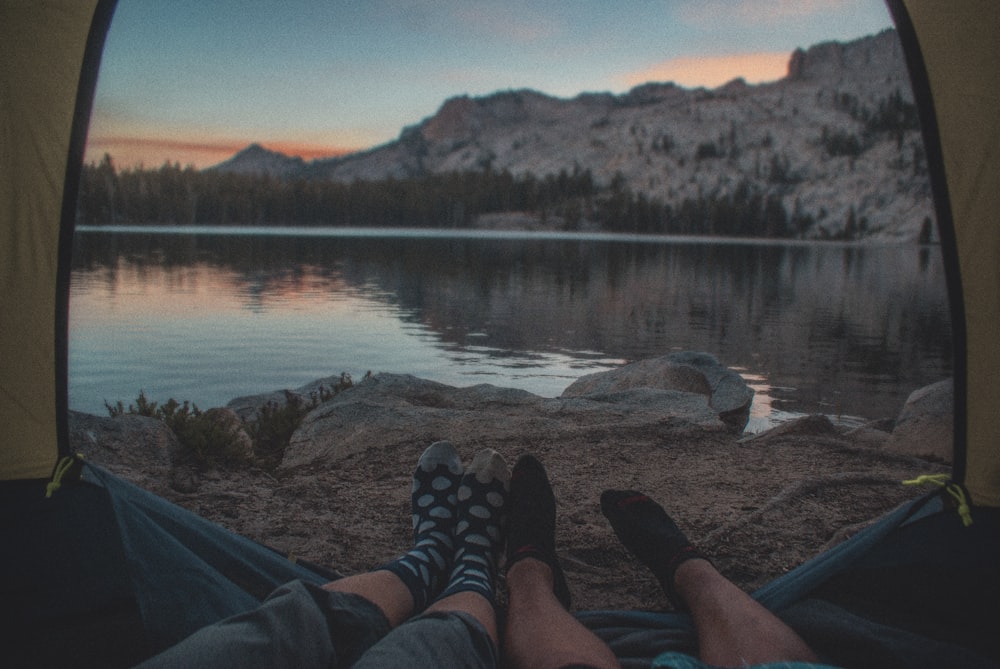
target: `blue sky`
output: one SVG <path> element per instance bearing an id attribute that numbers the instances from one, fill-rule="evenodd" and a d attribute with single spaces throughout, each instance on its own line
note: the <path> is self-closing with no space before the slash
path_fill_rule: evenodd
<path id="1" fill-rule="evenodd" d="M 461 94 L 480 95 L 511 88 L 529 88 L 565 98 L 586 91 L 623 92 L 642 81 L 673 81 L 681 85 L 714 87 L 740 75 L 752 83 L 782 77 L 791 51 L 823 41 L 856 39 L 892 26 L 883 0 L 367 0 L 195 0 L 119 0 L 105 49 L 88 145 L 88 162 L 110 152 L 118 165 L 157 167 L 166 161 L 205 167 L 221 161 L 252 142 L 308 159 L 367 148 L 394 139 L 402 128 L 433 114 L 445 99 Z"/>

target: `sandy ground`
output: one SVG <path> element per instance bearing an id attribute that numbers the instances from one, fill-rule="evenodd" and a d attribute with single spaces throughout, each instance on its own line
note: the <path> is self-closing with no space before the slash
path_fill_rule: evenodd
<path id="1" fill-rule="evenodd" d="M 805 428 L 789 434 L 764 435 L 746 443 L 728 435 L 680 432 L 668 444 L 609 435 L 598 443 L 537 442 L 496 447 L 512 465 L 520 454 L 531 451 L 547 466 L 559 507 L 557 545 L 573 597 L 574 610 L 615 609 L 665 610 L 670 607 L 651 575 L 622 548 L 599 510 L 600 491 L 610 488 L 638 489 L 657 499 L 728 577 L 749 592 L 791 569 L 906 500 L 926 492 L 900 483 L 919 474 L 947 471 L 943 466 L 879 451 L 876 443 Z M 425 443 L 393 448 L 369 448 L 326 469 L 298 470 L 275 475 L 258 470 L 218 471 L 202 475 L 197 491 L 183 495 L 129 466 L 118 470 L 177 503 L 250 538 L 349 574 L 366 571 L 406 550 L 410 546 L 409 507 L 410 473 Z M 479 446 L 455 443 L 467 462 Z"/>

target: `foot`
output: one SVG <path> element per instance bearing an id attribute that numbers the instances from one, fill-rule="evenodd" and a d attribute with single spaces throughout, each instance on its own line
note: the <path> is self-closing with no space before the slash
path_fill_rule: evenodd
<path id="1" fill-rule="evenodd" d="M 520 560 L 527 558 L 536 558 L 550 567 L 553 577 L 553 590 L 557 598 L 568 611 L 570 604 L 570 593 L 555 551 L 556 502 L 544 466 L 532 455 L 524 455 L 516 463 L 511 476 L 511 487 L 509 503 L 506 566 L 507 571 Z"/>
<path id="2" fill-rule="evenodd" d="M 654 573 L 672 604 L 679 609 L 686 608 L 674 585 L 674 575 L 679 565 L 688 560 L 705 557 L 658 504 L 644 494 L 634 491 L 607 490 L 601 495 L 601 510 L 609 520 L 615 533 L 624 546 Z"/>
<path id="3" fill-rule="evenodd" d="M 477 454 L 462 478 L 457 491 L 456 522 L 454 529 L 454 555 L 452 571 L 441 598 L 460 592 L 469 591 L 480 593 L 492 603 L 493 599 L 497 557 L 503 544 L 503 524 L 506 500 L 510 484 L 510 472 L 503 456 L 491 449 L 484 449 Z"/>
<path id="4" fill-rule="evenodd" d="M 400 558 L 380 568 L 390 571 L 398 576 L 412 593 L 416 613 L 422 610 L 440 591 L 451 568 L 454 549 L 453 534 L 456 521 L 457 494 L 463 471 L 460 457 L 448 441 L 439 441 L 428 447 L 420 457 L 413 475 L 411 502 L 414 548 Z"/>

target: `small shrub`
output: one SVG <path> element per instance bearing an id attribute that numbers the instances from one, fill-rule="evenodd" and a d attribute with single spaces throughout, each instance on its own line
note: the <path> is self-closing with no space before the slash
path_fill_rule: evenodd
<path id="1" fill-rule="evenodd" d="M 698 144 L 695 157 L 697 160 L 710 159 L 714 159 L 723 157 L 723 153 L 714 142 L 709 141 Z"/>
<path id="2" fill-rule="evenodd" d="M 346 373 L 342 373 L 339 380 L 330 388 L 321 385 L 318 390 L 311 392 L 307 401 L 297 394 L 286 391 L 286 401 L 283 406 L 275 402 L 270 402 L 258 410 L 256 419 L 246 425 L 247 431 L 251 438 L 255 457 L 262 466 L 269 469 L 277 466 L 280 462 L 293 434 L 307 414 L 321 404 L 331 399 L 342 391 L 353 386 L 352 377 Z M 369 378 L 372 372 L 368 372 L 364 378 Z"/>
<path id="3" fill-rule="evenodd" d="M 821 142 L 829 156 L 833 157 L 842 156 L 857 157 L 863 152 L 864 148 L 863 141 L 856 135 L 842 130 L 830 131 L 825 125 L 822 132 Z"/>
<path id="4" fill-rule="evenodd" d="M 182 458 L 200 468 L 239 466 L 254 464 L 270 469 L 279 464 L 292 435 L 307 413 L 354 384 L 350 374 L 342 373 L 338 381 L 328 388 L 324 386 L 310 393 L 308 400 L 286 390 L 286 403 L 282 405 L 272 402 L 258 410 L 255 420 L 245 421 L 242 426 L 251 441 L 251 452 L 247 451 L 246 444 L 240 430 L 203 412 L 195 405 L 187 401 L 181 403 L 171 398 L 161 405 L 149 400 L 141 389 L 135 403 L 126 408 L 120 400 L 113 404 L 104 402 L 109 414 L 112 418 L 123 415 L 140 415 L 158 419 L 174 432 L 180 445 Z M 364 378 L 372 378 L 370 370 Z"/>
<path id="5" fill-rule="evenodd" d="M 110 416 L 135 415 L 156 418 L 173 431 L 178 440 L 181 458 L 201 468 L 238 465 L 247 463 L 247 454 L 237 431 L 205 414 L 195 405 L 186 401 L 180 403 L 172 398 L 162 405 L 148 399 L 141 389 L 135 404 L 130 404 L 126 410 L 121 400 L 113 404 L 104 402 Z"/>

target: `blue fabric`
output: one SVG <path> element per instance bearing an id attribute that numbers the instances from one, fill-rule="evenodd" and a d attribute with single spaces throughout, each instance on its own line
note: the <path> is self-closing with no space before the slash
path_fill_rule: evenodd
<path id="1" fill-rule="evenodd" d="M 888 535 L 906 522 L 911 522 L 940 511 L 942 507 L 941 497 L 933 494 L 902 505 L 853 537 L 826 551 L 754 592 L 752 596 L 769 610 L 780 611 L 802 598 L 832 576 L 849 568 L 865 556 Z"/>
<path id="2" fill-rule="evenodd" d="M 315 585 L 330 580 L 261 545 L 234 534 L 94 466 L 84 466 L 85 480 L 103 486 L 108 493 L 134 593 L 154 652 L 158 652 L 204 626 L 256 608 L 279 585 L 298 579 Z M 942 512 L 942 497 L 930 495 L 901 507 L 867 529 L 755 592 L 753 596 L 794 628 L 811 644 L 819 642 L 821 633 L 827 649 L 850 646 L 873 636 L 849 612 L 817 616 L 818 607 L 808 606 L 810 593 L 841 573 L 849 577 L 863 567 L 907 564 L 915 553 L 925 556 L 933 552 L 935 564 L 970 574 L 966 588 L 984 584 L 986 608 L 995 609 L 989 594 L 1000 588 L 996 565 L 1000 562 L 1000 540 L 990 534 L 1000 525 L 997 515 L 975 510 L 973 532 L 942 533 L 941 527 L 955 522 L 951 511 Z M 686 614 L 631 611 L 591 611 L 578 613 L 577 618 L 609 644 L 626 669 L 650 667 L 654 658 L 670 651 L 696 655 L 697 642 L 690 618 Z M 987 658 L 999 658 L 992 645 L 980 643 L 978 626 L 971 642 L 965 638 L 928 637 L 939 657 L 956 657 L 967 647 Z M 913 653 L 898 645 L 881 649 L 885 657 L 912 657 Z M 977 573 L 960 566 L 970 561 L 961 556 L 974 556 Z M 904 640 L 900 642 L 919 654 L 922 647 Z M 919 641 L 923 630 L 911 630 L 910 636 Z M 979 622 L 996 619 L 988 615 Z"/>
<path id="3" fill-rule="evenodd" d="M 674 652 L 667 652 L 655 658 L 652 667 L 656 669 L 716 669 L 714 665 L 704 663 L 688 655 Z M 804 662 L 775 662 L 762 664 L 745 665 L 745 669 L 837 669 L 831 665 Z"/>
<path id="4" fill-rule="evenodd" d="M 140 665 L 140 669 L 167 669 L 193 667 L 208 669 L 332 669 L 349 666 L 389 632 L 389 624 L 378 608 L 357 595 L 323 591 L 298 580 L 279 587 L 260 606 L 204 627 Z"/>
<path id="5" fill-rule="evenodd" d="M 154 652 L 174 644 L 204 626 L 255 608 L 279 585 L 296 579 L 319 584 L 329 580 L 266 547 L 229 531 L 134 485 L 98 467 L 86 464 L 83 478 L 106 488 L 119 528 L 136 599 Z"/>
<path id="6" fill-rule="evenodd" d="M 692 622 L 687 614 L 671 612 L 619 611 L 588 611 L 576 613 L 576 617 L 610 646 L 625 667 L 649 667 L 654 658 L 668 652 L 678 652 L 693 656 L 697 654 L 697 641 Z M 928 496 L 903 505 L 848 540 L 816 557 L 753 593 L 753 597 L 769 609 L 776 612 L 796 602 L 833 575 L 846 569 L 866 555 L 869 551 L 903 523 L 935 513 L 941 509 L 940 498 Z"/>
<path id="7" fill-rule="evenodd" d="M 280 587 L 257 608 L 202 628 L 184 640 L 143 663 L 138 669 L 165 669 L 196 667 L 203 669 L 361 669 L 409 669 L 416 667 L 459 669 L 493 669 L 499 665 L 497 649 L 485 629 L 473 617 L 460 613 L 427 613 L 408 620 L 391 631 L 383 614 L 370 602 L 354 594 L 326 591 L 298 580 Z"/>
<path id="8" fill-rule="evenodd" d="M 411 669 L 415 667 L 459 669 L 493 669 L 500 664 L 497 649 L 483 626 L 468 614 L 454 613 L 426 613 L 411 619 L 393 630 L 361 656 L 357 662 L 352 665 L 353 669 Z"/>

